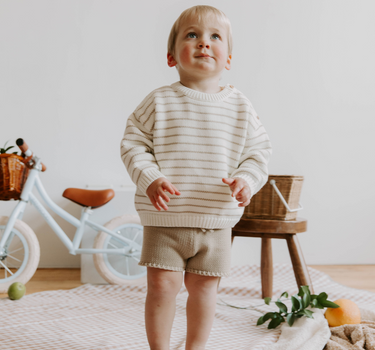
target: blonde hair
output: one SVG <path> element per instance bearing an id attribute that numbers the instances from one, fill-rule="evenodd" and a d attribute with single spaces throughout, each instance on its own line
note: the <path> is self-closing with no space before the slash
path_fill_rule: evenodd
<path id="1" fill-rule="evenodd" d="M 194 17 L 201 21 L 206 17 L 211 14 L 215 16 L 227 29 L 228 39 L 228 52 L 230 56 L 232 53 L 232 46 L 233 48 L 231 25 L 229 20 L 227 16 L 220 10 L 214 7 L 210 6 L 202 5 L 197 5 L 199 6 L 194 6 L 183 11 L 172 26 L 168 40 L 168 53 L 174 55 L 175 44 L 181 22 L 190 17 Z"/>

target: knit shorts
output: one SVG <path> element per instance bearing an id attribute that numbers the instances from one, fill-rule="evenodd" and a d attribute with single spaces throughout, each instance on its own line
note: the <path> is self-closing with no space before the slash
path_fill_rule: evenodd
<path id="1" fill-rule="evenodd" d="M 166 227 L 144 226 L 143 235 L 143 241 L 140 261 L 138 265 L 176 271 L 184 271 L 207 276 L 216 276 L 221 277 L 230 275 L 231 259 L 231 228 L 219 229 L 214 230 L 197 228 L 173 227 Z"/>

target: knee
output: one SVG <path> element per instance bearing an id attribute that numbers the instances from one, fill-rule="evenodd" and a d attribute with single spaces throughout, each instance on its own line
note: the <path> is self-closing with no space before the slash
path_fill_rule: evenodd
<path id="1" fill-rule="evenodd" d="M 182 279 L 177 276 L 166 276 L 162 274 L 154 274 L 149 276 L 148 277 L 148 291 L 152 292 L 153 295 L 170 296 L 176 296 L 180 290 L 182 285 Z"/>
<path id="2" fill-rule="evenodd" d="M 219 277 L 203 276 L 191 273 L 185 273 L 185 285 L 189 295 L 209 295 L 216 294 L 219 280 Z"/>

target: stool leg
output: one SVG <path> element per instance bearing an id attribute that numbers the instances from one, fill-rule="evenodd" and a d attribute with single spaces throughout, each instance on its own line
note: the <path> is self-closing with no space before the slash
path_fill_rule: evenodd
<path id="1" fill-rule="evenodd" d="M 314 293 L 313 288 L 306 264 L 304 259 L 300 245 L 298 240 L 297 235 L 293 234 L 294 235 L 290 235 L 286 238 L 291 259 L 298 288 L 304 285 L 308 285 L 312 295 Z"/>
<path id="2" fill-rule="evenodd" d="M 266 238 L 262 237 L 261 246 L 261 272 L 262 294 L 262 298 L 268 297 L 272 297 L 273 289 L 273 268 L 272 249 L 271 238 Z"/>

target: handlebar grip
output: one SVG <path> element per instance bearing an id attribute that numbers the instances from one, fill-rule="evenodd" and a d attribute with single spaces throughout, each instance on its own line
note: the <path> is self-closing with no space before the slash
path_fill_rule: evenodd
<path id="1" fill-rule="evenodd" d="M 16 140 L 16 143 L 17 145 L 24 154 L 28 157 L 32 155 L 32 153 L 29 149 L 28 145 L 26 144 L 22 138 L 20 138 Z"/>
<path id="2" fill-rule="evenodd" d="M 17 146 L 19 147 L 21 151 L 25 154 L 26 157 L 28 157 L 32 156 L 33 153 L 31 151 L 28 146 L 24 141 L 22 138 L 18 138 L 16 141 Z M 42 163 L 41 164 L 42 168 L 42 172 L 44 172 L 46 170 L 46 166 Z"/>

